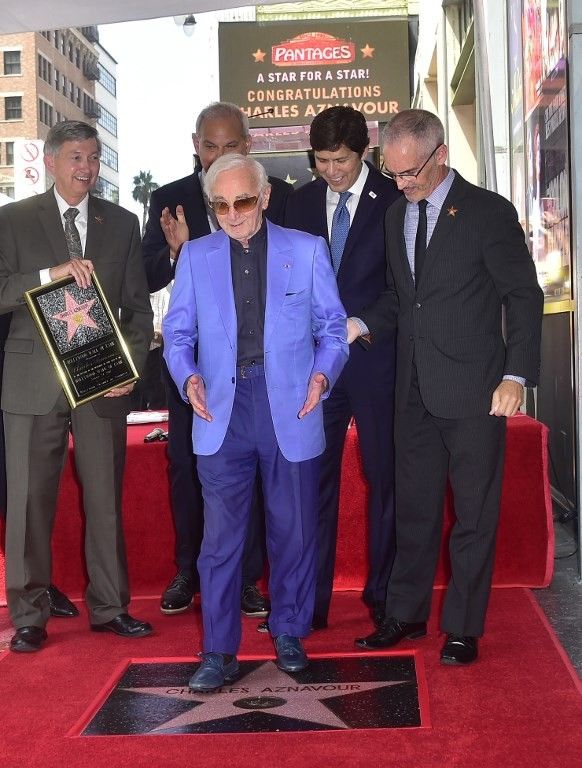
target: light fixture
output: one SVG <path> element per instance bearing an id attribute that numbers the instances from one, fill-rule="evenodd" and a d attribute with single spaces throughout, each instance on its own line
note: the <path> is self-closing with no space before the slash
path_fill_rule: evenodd
<path id="1" fill-rule="evenodd" d="M 190 14 L 178 16 L 174 16 L 174 21 L 177 25 L 182 26 L 183 32 L 188 36 L 192 36 L 194 32 L 194 28 L 196 24 L 195 16 L 191 13 Z"/>

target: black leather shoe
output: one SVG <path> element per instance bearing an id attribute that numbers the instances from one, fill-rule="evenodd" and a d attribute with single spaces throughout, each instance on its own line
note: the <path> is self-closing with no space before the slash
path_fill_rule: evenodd
<path id="1" fill-rule="evenodd" d="M 55 585 L 52 584 L 48 587 L 47 592 L 51 617 L 62 618 L 67 618 L 79 616 L 79 611 L 76 606 L 72 603 L 66 595 L 58 589 Z"/>
<path id="2" fill-rule="evenodd" d="M 123 613 L 106 623 L 91 625 L 92 631 L 99 632 L 112 632 L 126 638 L 131 638 L 142 637 L 151 634 L 153 630 L 152 626 L 147 622 L 140 621 L 132 617 L 128 613 Z"/>
<path id="3" fill-rule="evenodd" d="M 185 571 L 178 571 L 162 595 L 160 608 L 162 613 L 167 614 L 175 614 L 180 613 L 188 609 L 192 602 L 196 589 L 195 579 L 191 574 Z"/>
<path id="4" fill-rule="evenodd" d="M 451 633 L 449 633 L 441 651 L 441 662 L 446 665 L 466 665 L 476 661 L 478 654 L 478 647 L 477 638 L 469 636 L 462 636 Z"/>
<path id="5" fill-rule="evenodd" d="M 391 616 L 373 633 L 366 637 L 356 639 L 355 644 L 359 647 L 368 650 L 372 650 L 391 647 L 397 644 L 404 639 L 415 639 L 425 636 L 427 631 L 426 622 L 421 622 L 409 623 L 401 621 Z"/>
<path id="6" fill-rule="evenodd" d="M 270 610 L 270 601 L 262 595 L 254 584 L 243 584 L 241 592 L 241 610 L 246 616 L 255 617 L 262 617 L 267 616 Z"/>
<path id="7" fill-rule="evenodd" d="M 374 603 L 369 607 L 370 615 L 375 626 L 378 630 L 383 624 L 385 619 L 385 603 Z"/>
<path id="8" fill-rule="evenodd" d="M 42 644 L 47 638 L 47 633 L 44 628 L 35 626 L 27 626 L 19 628 L 11 639 L 10 644 L 10 650 L 15 652 L 26 653 L 40 651 Z"/>

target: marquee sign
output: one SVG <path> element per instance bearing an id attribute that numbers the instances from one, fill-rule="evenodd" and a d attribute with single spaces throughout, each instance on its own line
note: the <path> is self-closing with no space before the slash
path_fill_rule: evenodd
<path id="1" fill-rule="evenodd" d="M 221 23 L 219 27 L 220 99 L 239 104 L 248 117 L 252 127 L 309 124 L 315 115 L 327 108 L 338 104 L 351 106 L 361 111 L 368 121 L 387 122 L 393 114 L 410 106 L 408 34 L 408 22 L 403 19 L 348 21 L 325 20 L 287 23 Z"/>

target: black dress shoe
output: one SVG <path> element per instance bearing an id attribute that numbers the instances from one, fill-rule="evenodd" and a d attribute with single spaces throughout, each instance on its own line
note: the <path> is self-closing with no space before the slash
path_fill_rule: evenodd
<path id="1" fill-rule="evenodd" d="M 391 647 L 397 644 L 404 639 L 415 639 L 425 636 L 427 631 L 426 622 L 419 622 L 409 623 L 401 621 L 391 616 L 373 633 L 366 637 L 356 639 L 355 644 L 359 647 L 368 650 Z"/>
<path id="2" fill-rule="evenodd" d="M 64 618 L 75 617 L 79 615 L 79 611 L 76 606 L 72 603 L 66 595 L 58 589 L 55 585 L 51 584 L 47 590 L 50 612 L 51 617 Z"/>
<path id="3" fill-rule="evenodd" d="M 35 626 L 26 626 L 18 629 L 10 641 L 10 651 L 25 653 L 39 651 L 43 642 L 47 639 L 47 634 L 44 628 Z"/>
<path id="4" fill-rule="evenodd" d="M 160 609 L 163 614 L 175 614 L 180 613 L 188 609 L 192 602 L 196 589 L 197 585 L 193 576 L 189 573 L 185 571 L 178 571 L 176 575 L 167 587 L 162 596 Z"/>
<path id="5" fill-rule="evenodd" d="M 270 610 L 270 603 L 268 599 L 263 596 L 254 584 L 243 584 L 241 592 L 241 610 L 246 616 L 255 617 L 262 617 L 267 616 Z"/>
<path id="6" fill-rule="evenodd" d="M 451 633 L 449 633 L 441 651 L 441 662 L 446 665 L 466 665 L 475 661 L 478 655 L 477 638 L 469 636 L 462 636 Z"/>
<path id="7" fill-rule="evenodd" d="M 126 638 L 131 638 L 142 637 L 151 634 L 153 630 L 152 626 L 147 622 L 140 621 L 132 617 L 128 613 L 123 613 L 106 623 L 91 625 L 92 630 L 98 632 L 112 632 Z"/>

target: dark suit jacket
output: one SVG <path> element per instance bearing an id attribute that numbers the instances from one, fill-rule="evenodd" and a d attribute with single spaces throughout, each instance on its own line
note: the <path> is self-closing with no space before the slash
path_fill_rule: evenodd
<path id="1" fill-rule="evenodd" d="M 386 211 L 400 196 L 395 184 L 368 163 L 369 173 L 350 228 L 337 278 L 340 297 L 348 316 L 360 316 L 378 297 L 386 288 L 386 270 L 384 220 Z M 327 183 L 321 178 L 300 187 L 288 200 L 285 219 L 286 226 L 322 236 L 329 243 L 326 208 Z M 378 332 L 367 350 L 353 344 L 350 350 L 350 358 L 342 374 L 342 378 L 358 380 L 367 388 L 373 387 L 382 369 L 393 378 L 393 328 L 387 333 Z M 367 379 L 367 371 L 375 371 L 374 380 Z M 381 376 L 384 387 L 386 379 Z"/>
<path id="2" fill-rule="evenodd" d="M 68 259 L 68 250 L 53 189 L 46 193 L 0 208 L 0 314 L 12 312 L 9 333 L 4 345 L 5 353 L 2 392 L 2 409 L 13 413 L 30 414 L 46 414 L 53 408 L 62 389 L 42 340 L 24 299 L 24 292 L 40 285 L 40 269 L 59 265 Z M 97 274 L 114 316 L 119 319 L 120 328 L 138 370 L 143 367 L 153 332 L 152 313 L 141 256 L 139 223 L 135 215 L 120 207 L 102 199 L 89 197 L 88 226 L 85 257 L 93 262 Z M 91 401 L 99 416 L 119 416 L 129 412 L 129 397 L 101 398 Z"/>
<path id="3" fill-rule="evenodd" d="M 430 240 L 419 285 L 415 287 L 407 257 L 404 236 L 405 197 L 388 210 L 386 217 L 386 238 L 388 261 L 388 289 L 373 307 L 360 315 L 372 332 L 384 327 L 398 326 L 396 398 L 396 410 L 405 407 L 414 357 L 420 390 L 426 408 L 436 417 L 455 418 L 488 414 L 492 395 L 505 373 L 520 376 L 533 385 L 538 381 L 543 296 L 515 209 L 511 203 L 500 195 L 470 184 L 455 172 L 455 178 Z M 502 332 L 502 304 L 506 311 L 506 342 Z"/>
<path id="4" fill-rule="evenodd" d="M 149 290 L 154 292 L 168 285 L 174 277 L 174 268 L 170 264 L 168 247 L 160 223 L 161 212 L 167 206 L 175 216 L 176 205 L 182 204 L 191 240 L 211 233 L 199 177 L 197 172 L 163 186 L 153 192 L 150 201 L 148 220 L 142 243 L 142 249 Z M 275 177 L 268 177 L 272 188 L 269 204 L 264 215 L 273 223 L 282 224 L 287 199 L 292 191 L 291 185 Z"/>

